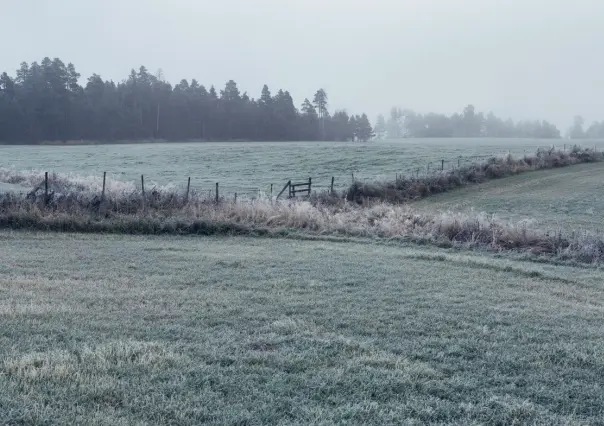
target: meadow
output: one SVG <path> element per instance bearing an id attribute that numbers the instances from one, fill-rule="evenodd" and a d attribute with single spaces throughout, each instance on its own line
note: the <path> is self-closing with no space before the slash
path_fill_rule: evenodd
<path id="1" fill-rule="evenodd" d="M 414 207 L 423 212 L 444 211 L 453 211 L 462 213 L 479 212 L 495 215 L 502 219 L 514 222 L 529 220 L 534 226 L 552 231 L 563 230 L 587 230 L 600 233 L 604 232 L 604 162 L 588 164 L 581 164 L 566 168 L 545 170 L 508 177 L 503 181 L 493 180 L 478 185 L 466 187 L 445 193 L 437 194 L 414 203 Z"/>
<path id="2" fill-rule="evenodd" d="M 0 422 L 4 424 L 91 424 L 95 425 L 192 424 L 518 424 L 600 424 L 604 414 L 603 270 L 546 264 L 411 245 L 391 246 L 367 243 L 245 238 L 146 237 L 9 232 L 0 232 Z"/>
<path id="3" fill-rule="evenodd" d="M 157 185 L 167 186 L 191 174 L 194 186 L 226 181 L 236 190 L 294 178 L 293 171 L 305 167 L 310 176 L 335 176 L 349 186 L 351 168 L 359 180 L 393 179 L 396 174 L 450 155 L 479 158 L 509 151 L 521 156 L 545 144 L 541 141 L 424 141 L 366 144 L 301 143 L 297 144 L 177 144 L 47 147 L 0 147 L 0 184 L 6 189 L 36 185 L 47 163 L 60 173 L 60 184 L 75 183 L 75 195 L 45 203 L 43 199 L 0 197 L 0 425 L 82 424 L 89 425 L 257 425 L 270 424 L 601 425 L 604 414 L 604 267 L 604 240 L 601 236 L 604 162 L 533 171 L 467 186 L 400 205 L 377 200 L 361 204 L 321 196 L 302 202 L 261 199 L 236 202 L 230 197 L 218 203 L 198 197 L 185 201 L 181 193 L 142 199 L 135 182 L 140 173 L 157 176 Z M 106 205 L 97 204 L 101 177 L 93 174 L 105 168 L 110 174 Z"/>
<path id="4" fill-rule="evenodd" d="M 392 179 L 398 174 L 411 174 L 441 167 L 444 158 L 446 169 L 465 162 L 480 161 L 487 157 L 506 153 L 521 156 L 525 153 L 534 153 L 537 148 L 555 143 L 561 149 L 566 141 L 557 141 L 506 139 L 411 139 L 397 141 L 379 141 L 368 143 L 334 142 L 246 143 L 175 143 L 66 146 L 0 146 L 0 169 L 9 169 L 18 174 L 28 170 L 54 172 L 73 175 L 79 179 L 87 179 L 99 183 L 103 172 L 107 171 L 109 179 L 140 186 L 140 175 L 144 174 L 148 185 L 185 187 L 188 177 L 192 177 L 192 186 L 198 190 L 212 190 L 218 181 L 224 193 L 257 195 L 259 191 L 269 194 L 271 183 L 277 192 L 290 179 L 298 180 L 312 178 L 317 189 L 326 189 L 334 176 L 336 188 L 345 189 L 351 182 L 352 176 L 361 181 Z M 604 141 L 589 141 L 589 146 L 595 145 L 604 148 Z"/>

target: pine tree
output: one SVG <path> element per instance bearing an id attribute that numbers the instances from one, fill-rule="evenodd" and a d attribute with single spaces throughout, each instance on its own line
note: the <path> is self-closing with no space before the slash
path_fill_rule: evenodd
<path id="1" fill-rule="evenodd" d="M 322 88 L 317 91 L 311 101 L 305 99 L 300 111 L 295 106 L 291 94 L 283 88 L 273 97 L 268 87 L 264 85 L 258 101 L 240 92 L 235 81 L 229 80 L 219 94 L 213 86 L 208 90 L 197 81 L 184 79 L 174 86 L 165 81 L 161 70 L 152 75 L 144 65 L 132 70 L 127 78 L 118 83 L 107 81 L 95 73 L 80 85 L 79 80 L 80 75 L 73 64 L 57 59 L 44 58 L 41 62 L 21 63 L 14 79 L 6 73 L 0 73 L 0 143 L 15 142 L 39 142 L 45 140 L 87 139 L 102 141 L 157 138 L 173 140 L 221 140 L 234 139 L 273 140 L 346 140 L 371 138 L 370 124 L 364 122 L 362 117 L 352 118 L 344 111 L 338 111 L 332 117 L 329 113 L 327 93 Z"/>
<path id="2" fill-rule="evenodd" d="M 358 131 L 358 120 L 359 118 L 357 114 L 356 118 L 353 114 L 350 118 L 348 128 L 349 128 L 348 132 L 352 136 L 351 139 L 353 143 L 358 137 L 359 132 Z"/>
<path id="3" fill-rule="evenodd" d="M 364 112 L 359 118 L 357 115 L 356 122 L 356 133 L 357 137 L 360 141 L 365 142 L 371 139 L 375 136 L 371 125 L 366 114 Z"/>
<path id="4" fill-rule="evenodd" d="M 313 103 L 315 107 L 318 114 L 318 118 L 320 127 L 320 134 L 322 139 L 325 139 L 325 121 L 327 114 L 328 97 L 324 89 L 320 88 L 314 95 Z"/>
<path id="5" fill-rule="evenodd" d="M 376 121 L 375 129 L 376 137 L 381 140 L 385 137 L 387 132 L 386 123 L 384 116 L 381 114 L 379 114 Z"/>
<path id="6" fill-rule="evenodd" d="M 307 98 L 302 105 L 301 110 L 302 111 L 301 118 L 301 124 L 300 135 L 301 139 L 306 140 L 313 141 L 319 139 L 319 131 L 318 127 L 319 119 L 317 112 L 315 108 Z"/>

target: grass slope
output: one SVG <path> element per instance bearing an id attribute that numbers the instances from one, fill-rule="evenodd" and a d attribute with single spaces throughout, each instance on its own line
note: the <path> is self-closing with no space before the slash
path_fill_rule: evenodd
<path id="1" fill-rule="evenodd" d="M 432 248 L 375 246 L 368 244 L 240 238 L 140 237 L 0 232 L 0 423 L 14 424 L 324 424 L 598 424 L 604 415 L 604 336 L 601 331 L 604 299 L 602 270 L 527 263 L 472 254 L 461 255 Z"/>
<path id="2" fill-rule="evenodd" d="M 512 220 L 533 219 L 541 226 L 553 229 L 562 228 L 600 230 L 604 230 L 604 163 L 595 163 L 577 165 L 570 167 L 538 171 L 505 178 L 432 196 L 414 203 L 414 206 L 426 211 L 443 210 L 466 211 L 472 209 L 477 211 L 491 213 L 503 218 Z"/>

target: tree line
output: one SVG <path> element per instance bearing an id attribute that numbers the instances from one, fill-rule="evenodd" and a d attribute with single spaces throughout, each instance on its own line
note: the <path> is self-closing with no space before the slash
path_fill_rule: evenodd
<path id="1" fill-rule="evenodd" d="M 52 60 L 47 57 L 40 62 L 22 63 L 14 78 L 5 72 L 0 75 L 0 142 L 7 143 L 80 140 L 95 140 L 99 141 L 163 139 L 168 140 L 221 140 L 306 141 L 325 140 L 329 141 L 368 140 L 375 136 L 367 114 L 349 115 L 345 110 L 335 111 L 332 116 L 328 109 L 328 95 L 322 88 L 317 91 L 311 101 L 306 98 L 298 110 L 289 91 L 279 90 L 273 95 L 266 84 L 262 89 L 260 97 L 255 99 L 240 91 L 235 81 L 229 80 L 219 92 L 212 85 L 208 90 L 196 80 L 183 80 L 173 86 L 163 78 L 161 70 L 152 75 L 143 65 L 120 82 L 104 80 L 99 74 L 93 74 L 82 87 L 79 82 L 80 76 L 72 63 L 66 65 L 58 57 Z"/>
<path id="2" fill-rule="evenodd" d="M 497 117 L 491 112 L 487 114 L 476 112 L 474 105 L 467 105 L 461 113 L 455 113 L 450 116 L 435 113 L 419 114 L 409 109 L 392 108 L 389 116 L 386 120 L 382 114 L 378 116 L 375 126 L 375 132 L 378 138 L 388 138 L 395 139 L 409 137 L 409 138 L 440 137 L 485 137 L 508 138 L 560 138 L 560 132 L 554 125 L 546 121 L 523 121 L 515 122 L 511 119 L 503 120 Z"/>
<path id="3" fill-rule="evenodd" d="M 572 139 L 604 139 L 604 121 L 597 121 L 593 123 L 586 129 L 584 129 L 584 120 L 582 116 L 575 116 L 573 126 L 566 132 L 566 137 Z"/>

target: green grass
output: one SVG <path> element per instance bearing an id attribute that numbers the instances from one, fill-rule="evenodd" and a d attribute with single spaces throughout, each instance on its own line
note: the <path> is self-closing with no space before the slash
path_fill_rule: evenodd
<path id="1" fill-rule="evenodd" d="M 604 272 L 600 269 L 541 264 L 420 247 L 250 238 L 137 237 L 1 232 L 0 243 L 0 423 L 5 424 L 352 424 L 600 424 L 604 414 L 604 337 L 602 333 Z"/>
<path id="2" fill-rule="evenodd" d="M 446 193 L 438 194 L 414 203 L 413 206 L 425 211 L 433 212 L 437 210 L 466 211 L 473 210 L 492 214 L 515 221 L 526 219 L 534 220 L 540 227 L 554 230 L 559 229 L 577 229 L 604 230 L 604 163 L 592 163 L 556 169 L 532 172 L 467 187 Z"/>

